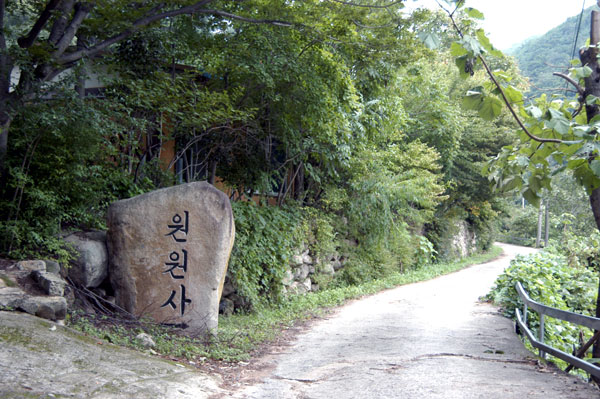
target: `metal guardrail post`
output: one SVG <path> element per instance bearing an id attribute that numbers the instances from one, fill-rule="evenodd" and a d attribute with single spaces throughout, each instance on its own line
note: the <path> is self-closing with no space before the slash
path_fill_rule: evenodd
<path id="1" fill-rule="evenodd" d="M 544 324 L 545 320 L 544 314 L 540 314 L 540 319 L 539 338 L 539 342 L 543 344 L 544 342 L 544 333 L 545 328 Z M 545 353 L 540 347 L 539 352 L 539 356 L 543 359 L 545 359 Z"/>
<path id="2" fill-rule="evenodd" d="M 515 313 L 519 329 L 534 348 L 539 349 L 540 357 L 544 358 L 548 354 L 563 360 L 575 367 L 585 371 L 596 377 L 600 378 L 600 367 L 579 357 L 583 357 L 588 348 L 596 339 L 600 338 L 600 334 L 593 337 L 579 352 L 577 357 L 573 355 L 552 347 L 543 343 L 544 339 L 545 325 L 544 315 L 581 326 L 587 327 L 593 330 L 600 331 L 600 318 L 578 314 L 571 312 L 553 308 L 532 300 L 528 295 L 519 281 L 515 286 L 520 298 L 524 304 L 523 310 L 524 314 L 521 315 L 521 309 L 515 308 Z M 533 333 L 524 321 L 527 316 L 528 308 L 540 315 L 539 342 L 535 337 Z"/>

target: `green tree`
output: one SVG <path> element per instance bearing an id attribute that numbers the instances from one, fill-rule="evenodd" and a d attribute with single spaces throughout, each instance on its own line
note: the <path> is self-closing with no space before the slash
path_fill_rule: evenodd
<path id="1" fill-rule="evenodd" d="M 10 124 L 24 103 L 44 97 L 49 82 L 81 62 L 103 55 L 113 46 L 150 26 L 166 25 L 176 17 L 186 15 L 203 16 L 214 32 L 231 28 L 234 21 L 292 27 L 321 35 L 333 34 L 337 37 L 355 33 L 348 23 L 337 23 L 354 21 L 358 27 L 364 19 L 373 20 L 372 12 L 392 14 L 403 5 L 399 2 L 377 2 L 366 7 L 357 7 L 336 1 L 324 2 L 313 1 L 285 3 L 262 0 L 246 2 L 206 0 L 200 1 L 179 0 L 166 3 L 157 1 L 137 2 L 118 1 L 93 3 L 70 0 L 42 0 L 13 1 L 1 0 L 0 5 L 0 171 L 4 171 L 4 162 L 8 148 Z M 17 83 L 11 79 L 15 65 L 19 68 L 20 76 Z"/>
<path id="2" fill-rule="evenodd" d="M 417 30 L 433 31 L 441 16 L 424 11 L 408 16 L 400 13 L 402 2 L 375 1 L 364 5 L 334 0 L 284 3 L 267 0 L 186 2 L 98 3 L 93 6 L 63 0 L 55 2 L 23 1 L 24 9 L 6 2 L 6 61 L 20 67 L 22 79 L 8 88 L 9 150 L 4 162 L 8 184 L 2 187 L 3 237 L 9 237 L 2 251 L 36 249 L 52 241 L 54 249 L 61 246 L 56 238 L 62 228 L 102 227 L 103 212 L 110 201 L 183 180 L 222 178 L 240 194 L 276 193 L 280 204 L 310 206 L 307 216 L 340 245 L 347 245 L 353 266 L 345 273 L 348 281 L 377 277 L 391 270 L 425 264 L 435 254 L 431 243 L 422 235 L 429 225 L 454 213 L 476 226 L 485 226 L 494 216 L 493 195 L 476 169 L 501 142 L 493 137 L 505 124 L 472 120 L 473 113 L 457 106 L 458 78 L 449 65 L 439 68 L 435 65 L 449 59 L 419 44 Z M 245 248 L 237 248 L 239 277 L 250 271 L 258 293 L 270 289 L 282 275 L 283 253 L 269 253 L 258 263 L 244 256 Z M 249 236 L 244 245 L 264 245 L 264 213 L 280 221 L 276 212 L 249 207 L 242 212 Z M 82 87 L 81 80 L 92 73 L 104 81 L 102 98 L 84 98 L 72 89 Z M 176 140 L 178 150 L 166 166 L 178 165 L 179 175 L 161 173 L 160 156 L 168 140 Z M 60 51 L 50 38 L 55 27 L 72 36 L 68 47 Z M 290 252 L 289 239 L 279 246 Z M 296 216 L 281 226 L 296 223 Z"/>
<path id="3" fill-rule="evenodd" d="M 40 244 L 46 238 L 54 236 L 61 227 L 85 224 L 85 203 L 85 196 L 64 193 L 79 186 L 85 192 L 95 186 L 113 187 L 108 195 L 96 197 L 102 205 L 87 202 L 99 219 L 108 201 L 161 184 L 173 184 L 173 179 L 160 173 L 157 163 L 163 141 L 163 126 L 170 123 L 174 137 L 184 149 L 202 142 L 209 151 L 206 166 L 221 165 L 221 171 L 236 186 L 267 191 L 290 170 L 307 170 L 314 197 L 318 197 L 323 176 L 334 176 L 339 165 L 348 160 L 348 152 L 336 150 L 351 141 L 350 124 L 360 104 L 347 65 L 331 44 L 342 43 L 346 46 L 363 39 L 357 34 L 376 18 L 374 14 L 385 14 L 384 21 L 403 20 L 397 11 L 403 5 L 393 2 L 374 2 L 375 7 L 357 7 L 336 1 L 291 3 L 264 1 L 241 2 L 191 1 L 133 3 L 129 2 L 89 3 L 62 0 L 58 1 L 0 1 L 0 166 L 2 185 L 3 238 L 5 251 L 22 243 Z M 106 100 L 78 98 L 72 88 L 82 89 L 82 80 L 92 72 L 104 79 Z M 48 224 L 38 229 L 36 240 L 24 232 L 35 216 Z M 182 62 L 195 68 L 191 75 L 172 74 L 171 67 Z M 83 169 L 67 168 L 64 175 L 46 172 L 72 164 L 70 158 Z M 98 170 L 96 183 L 81 178 L 89 168 Z M 200 75 L 209 75 L 208 83 L 193 80 Z M 285 157 L 271 164 L 275 150 Z M 85 130 L 76 141 L 74 126 Z M 81 115 L 77 119 L 69 110 L 77 110 Z M 172 162 L 186 155 L 181 150 Z M 70 151 L 78 154 L 69 158 L 65 154 Z M 281 93 L 288 91 L 291 95 L 283 99 Z M 116 173 L 105 173 L 113 165 Z"/>

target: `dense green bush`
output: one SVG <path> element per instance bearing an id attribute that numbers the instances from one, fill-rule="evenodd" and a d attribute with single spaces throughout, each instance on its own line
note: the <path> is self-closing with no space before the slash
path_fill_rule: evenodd
<path id="1" fill-rule="evenodd" d="M 524 208 L 520 207 L 513 207 L 500 222 L 499 238 L 504 242 L 520 245 L 534 246 L 536 241 L 538 220 L 540 210 L 532 205 L 526 205 Z M 597 234 L 597 230 L 595 226 L 591 226 L 581 213 L 577 213 L 577 216 L 570 213 L 565 212 L 558 214 L 556 209 L 550 204 L 549 221 L 549 242 L 563 246 L 567 240 L 573 240 L 577 236 L 592 235 Z M 544 240 L 545 232 L 545 209 L 542 207 L 542 224 L 541 239 Z M 587 216 L 591 219 L 591 211 L 587 203 L 588 208 L 586 210 Z M 575 202 L 569 202 L 575 206 Z"/>
<path id="2" fill-rule="evenodd" d="M 548 207 L 549 242 L 562 243 L 574 235 L 585 236 L 595 234 L 597 230 L 591 210 L 588 195 L 569 172 L 561 172 L 553 178 L 551 191 L 543 191 L 544 199 L 540 209 L 530 204 L 522 205 L 522 199 L 519 195 L 505 201 L 503 214 L 500 220 L 499 238 L 504 242 L 521 245 L 533 246 L 536 241 L 538 220 L 541 211 L 542 221 L 542 240 L 545 235 L 545 212 Z"/>
<path id="3" fill-rule="evenodd" d="M 237 201 L 232 203 L 236 227 L 236 237 L 229 264 L 229 272 L 233 282 L 249 308 L 265 301 L 276 304 L 283 300 L 282 289 L 282 282 L 293 255 L 307 249 L 317 261 L 317 278 L 319 274 L 319 268 L 336 250 L 338 245 L 331 217 L 315 208 L 301 207 L 293 205 L 279 207 L 259 206 L 252 202 L 243 202 Z M 322 276 L 318 284 L 323 287 L 331 281 Z"/>
<path id="4" fill-rule="evenodd" d="M 304 207 L 302 210 L 302 221 L 301 232 L 303 241 L 311 252 L 316 258 L 320 266 L 325 260 L 335 252 L 339 244 L 336 236 L 338 233 L 335 228 L 333 219 L 335 214 L 326 213 L 316 208 Z"/>
<path id="5" fill-rule="evenodd" d="M 438 260 L 448 260 L 456 258 L 457 256 L 452 245 L 453 238 L 459 231 L 458 223 L 466 218 L 466 212 L 460 208 L 454 208 L 451 210 L 444 213 L 440 211 L 437 218 L 426 226 L 426 235 L 429 241 L 433 243 L 435 249 L 438 255 Z"/>
<path id="6" fill-rule="evenodd" d="M 385 150 L 367 150 L 354 160 L 345 191 L 345 196 L 338 194 L 335 199 L 342 204 L 338 209 L 347 219 L 347 237 L 358 245 L 342 249 L 351 256 L 343 272 L 335 278 L 339 284 L 354 284 L 385 276 L 393 272 L 406 270 L 431 260 L 435 250 L 428 245 L 429 241 L 421 233 L 424 224 L 434 219 L 436 209 L 446 198 L 441 178 L 439 161 L 440 155 L 434 150 L 417 140 L 413 142 L 387 146 Z"/>
<path id="7" fill-rule="evenodd" d="M 295 249 L 299 247 L 302 241 L 302 219 L 301 212 L 298 208 L 288 207 L 275 207 L 259 206 L 252 202 L 239 202 L 232 202 L 236 228 L 236 234 L 234 246 L 229 263 L 229 272 L 241 296 L 246 300 L 248 308 L 264 300 L 271 302 L 279 302 L 282 298 L 281 289 L 286 267 Z"/>
<path id="8" fill-rule="evenodd" d="M 105 223 L 104 216 L 106 208 L 112 201 L 138 194 L 153 187 L 152 181 L 142 178 L 137 180 L 116 162 L 114 156 L 118 150 L 112 141 L 119 127 L 100 108 L 81 100 L 71 93 L 60 100 L 24 106 L 19 115 L 12 123 L 9 137 L 11 150 L 7 157 L 8 175 L 7 184 L 0 188 L 0 253 L 16 258 L 32 256 L 52 256 L 64 259 L 68 257 L 59 235 L 64 229 L 102 228 Z"/>
<path id="9" fill-rule="evenodd" d="M 385 240 L 370 240 L 366 237 L 355 238 L 352 234 L 348 235 L 348 225 L 344 223 L 337 223 L 333 215 L 314 208 L 293 206 L 274 207 L 257 205 L 252 202 L 232 202 L 236 226 L 236 238 L 229 265 L 229 272 L 233 282 L 249 308 L 262 302 L 279 303 L 284 299 L 282 292 L 282 281 L 293 255 L 307 249 L 317 262 L 315 279 L 321 289 L 330 284 L 339 287 L 359 284 L 388 276 L 393 273 L 429 264 L 435 257 L 435 250 L 427 238 L 417 235 L 411 235 L 405 226 L 387 232 Z M 330 276 L 319 274 L 319 268 L 335 252 L 345 257 L 345 267 L 338 272 L 333 281 Z M 338 238 L 345 237 L 344 241 Z"/>
<path id="10" fill-rule="evenodd" d="M 491 248 L 497 235 L 497 230 L 496 221 L 498 217 L 498 212 L 493 207 L 491 203 L 487 201 L 476 203 L 472 203 L 468 210 L 467 222 L 472 226 L 476 237 L 477 250 L 482 251 L 486 251 Z"/>
<path id="11" fill-rule="evenodd" d="M 525 290 L 533 300 L 555 308 L 587 315 L 594 315 L 598 285 L 598 275 L 587 268 L 579 266 L 570 266 L 564 256 L 546 252 L 517 257 L 497 280 L 494 287 L 488 296 L 493 302 L 503 307 L 505 315 L 515 318 L 515 308 L 522 309 L 523 305 L 515 289 L 516 282 L 520 282 Z M 580 347 L 579 334 L 581 330 L 587 341 L 593 333 L 588 329 L 563 321 L 546 317 L 544 342 L 570 354 L 574 347 Z M 534 312 L 529 311 L 527 319 L 530 328 L 539 329 L 539 316 Z"/>
<path id="12" fill-rule="evenodd" d="M 600 232 L 597 230 L 591 234 L 586 236 L 579 236 L 570 231 L 564 233 L 561 240 L 554 241 L 553 245 L 548 248 L 549 251 L 565 255 L 570 266 L 580 268 L 585 267 L 595 272 L 600 272 Z"/>
<path id="13" fill-rule="evenodd" d="M 471 249 L 474 251 L 487 251 L 492 245 L 496 237 L 496 224 L 497 214 L 488 201 L 481 203 L 473 203 L 468 210 L 460 207 L 454 207 L 446 211 L 440 211 L 437 218 L 426 226 L 426 231 L 425 235 L 432 244 L 438 261 L 450 261 L 458 258 L 462 255 L 457 252 L 454 242 L 455 238 L 459 234 L 462 223 L 466 223 L 467 230 L 472 233 L 475 240 L 475 246 Z"/>

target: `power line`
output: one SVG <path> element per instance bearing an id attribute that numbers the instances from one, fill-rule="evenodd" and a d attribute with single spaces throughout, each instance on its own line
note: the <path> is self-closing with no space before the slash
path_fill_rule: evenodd
<path id="1" fill-rule="evenodd" d="M 585 9 L 585 6 L 586 0 L 583 0 L 582 7 L 582 9 L 579 16 L 576 29 L 574 33 L 574 38 L 572 47 L 572 51 L 571 60 L 575 58 L 575 54 L 577 46 L 577 43 L 581 27 L 581 25 Z M 565 95 L 567 95 L 568 83 L 566 83 L 565 86 Z M 598 3 L 600 7 L 600 0 L 598 0 Z"/>
<path id="2" fill-rule="evenodd" d="M 585 9 L 585 6 L 586 0 L 583 0 L 581 13 L 580 14 L 578 20 L 577 27 L 575 33 L 575 39 L 574 37 L 572 52 L 571 58 L 572 60 L 575 56 L 576 49 L 582 21 Z"/>

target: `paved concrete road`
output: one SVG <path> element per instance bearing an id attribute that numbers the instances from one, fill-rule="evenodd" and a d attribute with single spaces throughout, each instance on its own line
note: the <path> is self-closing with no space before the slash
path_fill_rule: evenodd
<path id="1" fill-rule="evenodd" d="M 430 281 L 401 287 L 349 304 L 328 318 L 316 324 L 284 352 L 273 357 L 273 371 L 257 384 L 248 386 L 226 397 L 253 399 L 276 398 L 318 399 L 385 398 L 487 398 L 576 398 L 587 399 L 600 397 L 598 390 L 574 377 L 537 365 L 533 355 L 526 351 L 514 332 L 513 322 L 498 315 L 496 307 L 478 302 L 478 298 L 488 292 L 496 277 L 517 253 L 531 253 L 530 249 L 502 244 L 505 254 L 501 259 Z"/>

